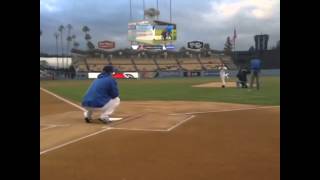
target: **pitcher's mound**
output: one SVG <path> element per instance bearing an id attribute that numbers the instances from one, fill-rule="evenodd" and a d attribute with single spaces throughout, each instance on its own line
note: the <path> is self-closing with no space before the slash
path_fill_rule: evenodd
<path id="1" fill-rule="evenodd" d="M 201 84 L 197 85 L 193 85 L 192 87 L 198 87 L 213 88 L 220 88 L 222 87 L 222 83 L 220 82 L 212 82 L 210 83 Z M 226 88 L 231 87 L 236 87 L 236 82 L 226 82 Z"/>

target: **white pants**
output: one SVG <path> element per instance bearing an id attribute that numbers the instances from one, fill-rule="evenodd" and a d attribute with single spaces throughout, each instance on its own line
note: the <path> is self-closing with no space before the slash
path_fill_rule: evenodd
<path id="1" fill-rule="evenodd" d="M 223 85 L 226 85 L 225 79 L 226 77 L 225 73 L 220 73 L 220 77 Z"/>
<path id="2" fill-rule="evenodd" d="M 108 119 L 109 117 L 119 105 L 120 103 L 120 99 L 121 98 L 117 97 L 113 99 L 112 99 L 106 104 L 104 106 L 100 108 L 84 107 L 87 110 L 84 113 L 85 118 L 87 118 L 92 119 L 92 115 L 94 111 L 100 111 L 102 112 L 100 116 L 101 119 Z"/>

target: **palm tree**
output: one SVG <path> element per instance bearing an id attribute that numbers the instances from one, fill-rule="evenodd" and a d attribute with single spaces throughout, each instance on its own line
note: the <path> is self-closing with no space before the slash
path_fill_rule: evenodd
<path id="1" fill-rule="evenodd" d="M 63 33 L 64 29 L 65 29 L 63 25 L 60 25 L 58 29 L 59 33 L 60 32 L 61 43 L 61 47 L 62 53 L 61 51 L 62 55 L 62 64 L 63 66 L 62 67 L 64 68 L 64 57 L 63 42 Z"/>
<path id="2" fill-rule="evenodd" d="M 66 40 L 68 41 L 67 48 L 68 50 L 67 50 L 69 54 L 69 51 L 70 44 L 72 41 L 73 40 L 71 36 L 68 36 Z"/>
<path id="3" fill-rule="evenodd" d="M 78 48 L 79 47 L 79 43 L 75 41 L 74 42 L 73 44 L 74 48 Z"/>
<path id="4" fill-rule="evenodd" d="M 90 42 L 91 38 L 91 35 L 89 33 L 90 30 L 88 26 L 84 26 L 82 29 L 82 30 L 85 34 L 85 40 L 87 41 L 87 45 L 89 49 L 95 48 L 91 45 L 94 45 Z"/>
<path id="5" fill-rule="evenodd" d="M 74 33 L 71 37 L 71 42 L 73 46 L 74 41 L 75 43 L 76 35 Z"/>
<path id="6" fill-rule="evenodd" d="M 71 31 L 73 28 L 71 24 L 68 24 L 67 26 L 68 32 L 68 36 L 66 40 L 67 40 L 67 53 L 69 56 L 70 51 L 69 53 L 70 49 L 69 51 L 70 44 L 72 40 L 71 33 Z"/>
<path id="7" fill-rule="evenodd" d="M 76 35 L 73 34 L 71 37 L 72 38 L 72 42 L 76 39 Z"/>
<path id="8" fill-rule="evenodd" d="M 56 31 L 54 34 L 54 36 L 56 39 L 56 49 L 57 63 L 57 70 L 59 68 L 58 55 L 58 39 L 59 35 Z"/>
<path id="9" fill-rule="evenodd" d="M 86 40 L 89 41 L 91 40 L 91 35 L 90 34 L 86 34 L 85 37 Z"/>
<path id="10" fill-rule="evenodd" d="M 88 26 L 84 26 L 82 29 L 82 30 L 86 35 L 90 30 Z"/>

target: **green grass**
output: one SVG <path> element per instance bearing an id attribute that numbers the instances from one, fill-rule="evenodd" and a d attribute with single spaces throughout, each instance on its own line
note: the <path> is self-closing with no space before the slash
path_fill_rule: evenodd
<path id="1" fill-rule="evenodd" d="M 223 89 L 221 88 L 197 88 L 191 87 L 192 85 L 206 83 L 215 81 L 219 81 L 219 78 L 206 78 L 179 78 L 157 79 L 133 80 L 118 80 L 117 79 L 120 91 L 120 97 L 122 101 L 141 100 L 172 100 L 195 101 L 205 101 L 224 102 L 248 104 L 271 105 L 280 105 L 280 77 L 261 77 L 261 90 L 258 91 L 253 88 L 250 92 L 248 89 L 228 88 Z M 40 85 L 43 87 L 48 89 L 57 94 L 72 100 L 80 102 L 92 80 L 74 80 L 72 81 L 62 80 L 60 81 L 41 81 Z"/>

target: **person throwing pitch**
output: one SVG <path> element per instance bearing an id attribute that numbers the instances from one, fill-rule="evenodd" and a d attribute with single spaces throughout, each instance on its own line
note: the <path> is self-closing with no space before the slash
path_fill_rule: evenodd
<path id="1" fill-rule="evenodd" d="M 120 103 L 119 93 L 116 80 L 111 76 L 114 71 L 114 67 L 108 65 L 104 67 L 102 73 L 98 75 L 98 78 L 94 80 L 90 87 L 88 89 L 82 101 L 82 105 L 86 110 L 84 114 L 85 121 L 89 124 L 92 119 L 92 115 L 94 111 L 100 111 L 101 113 L 99 120 L 104 123 L 110 123 L 111 121 L 109 118 L 110 116 L 119 105 Z"/>
<path id="2" fill-rule="evenodd" d="M 228 73 L 226 73 L 227 68 L 224 64 L 220 64 L 222 65 L 219 67 L 220 72 L 220 76 L 222 83 L 222 88 L 225 88 L 226 85 L 225 78 L 228 77 Z"/>

